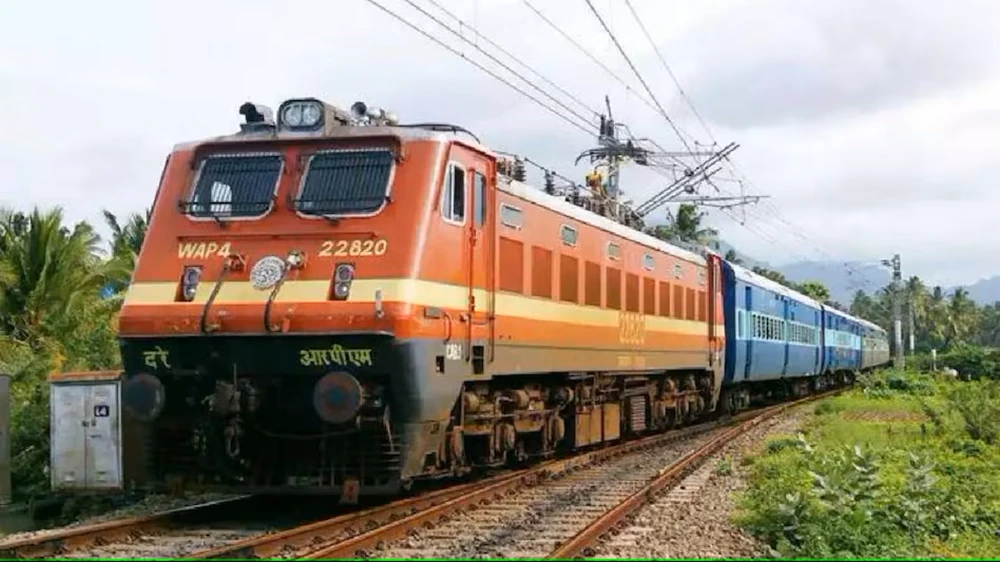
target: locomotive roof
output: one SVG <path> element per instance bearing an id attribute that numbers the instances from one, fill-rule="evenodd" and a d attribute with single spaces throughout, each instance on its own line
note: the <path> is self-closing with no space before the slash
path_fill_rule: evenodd
<path id="1" fill-rule="evenodd" d="M 468 133 L 435 130 L 418 127 L 394 126 L 340 126 L 329 128 L 321 137 L 315 134 L 275 129 L 271 130 L 248 132 L 241 132 L 179 143 L 174 146 L 174 150 L 193 148 L 204 144 L 217 143 L 284 140 L 288 141 L 326 139 L 354 139 L 368 137 L 396 137 L 403 141 L 420 141 L 457 142 L 494 157 L 494 152 L 473 138 L 469 138 Z"/>
<path id="2" fill-rule="evenodd" d="M 498 180 L 498 188 L 511 194 L 559 212 L 581 222 L 637 243 L 692 262 L 706 264 L 703 256 L 664 242 L 656 238 L 586 210 L 532 186 L 509 178 L 507 182 Z M 332 128 L 322 138 L 355 138 L 392 136 L 404 141 L 456 142 L 493 157 L 497 156 L 492 150 L 465 134 L 458 132 L 433 130 L 416 127 L 382 126 L 345 126 Z M 178 150 L 211 143 L 236 143 L 252 141 L 286 140 L 290 141 L 316 139 L 315 135 L 276 130 L 268 131 L 229 134 L 175 145 L 174 149 Z"/>
<path id="3" fill-rule="evenodd" d="M 822 303 L 808 296 L 796 291 L 762 275 L 756 273 L 751 270 L 728 261 L 725 263 L 732 268 L 737 278 L 798 302 L 809 305 L 817 309 L 821 309 Z"/>
<path id="4" fill-rule="evenodd" d="M 707 264 L 706 258 L 700 255 L 670 244 L 637 230 L 633 229 L 607 218 L 588 211 L 561 198 L 546 193 L 539 189 L 513 179 L 505 178 L 506 181 L 498 181 L 498 189 L 521 198 L 559 212 L 580 222 L 611 233 L 620 237 L 682 259 L 701 264 Z"/>

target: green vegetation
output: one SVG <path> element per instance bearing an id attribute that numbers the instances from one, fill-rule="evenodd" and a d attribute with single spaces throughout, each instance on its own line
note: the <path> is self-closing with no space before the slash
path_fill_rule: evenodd
<path id="1" fill-rule="evenodd" d="M 119 364 L 115 327 L 122 291 L 130 278 L 136 255 L 144 237 L 148 214 L 131 216 L 122 228 L 113 214 L 105 213 L 113 234 L 110 253 L 102 250 L 100 239 L 91 226 L 83 222 L 70 227 L 65 224 L 61 210 L 35 211 L 27 214 L 0 208 L 0 372 L 12 375 L 12 478 L 16 500 L 30 500 L 47 494 L 48 434 L 49 420 L 47 374 L 58 371 L 117 368 Z"/>
<path id="2" fill-rule="evenodd" d="M 750 486 L 742 497 L 738 523 L 763 540 L 784 557 L 890 557 L 899 559 L 909 556 L 960 557 L 991 557 L 1000 551 L 1000 440 L 1000 380 L 958 381 L 945 376 L 891 370 L 861 377 L 859 389 L 818 403 L 802 434 L 772 438 L 760 454 L 750 459 Z"/>

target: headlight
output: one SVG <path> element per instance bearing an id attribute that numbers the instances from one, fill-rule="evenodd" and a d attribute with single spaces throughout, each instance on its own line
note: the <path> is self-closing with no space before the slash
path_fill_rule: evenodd
<path id="1" fill-rule="evenodd" d="M 318 128 L 323 123 L 323 105 L 319 100 L 311 99 L 302 99 L 298 100 L 289 100 L 283 103 L 279 110 L 279 126 L 283 128 L 308 130 Z"/>
<path id="2" fill-rule="evenodd" d="M 182 300 L 190 302 L 195 296 L 200 279 L 201 267 L 197 266 L 188 266 L 184 268 L 181 278 L 181 292 L 180 296 Z"/>
<path id="3" fill-rule="evenodd" d="M 336 300 L 346 300 L 349 296 L 352 282 L 355 272 L 353 265 L 345 263 L 336 264 L 333 277 L 333 298 Z"/>

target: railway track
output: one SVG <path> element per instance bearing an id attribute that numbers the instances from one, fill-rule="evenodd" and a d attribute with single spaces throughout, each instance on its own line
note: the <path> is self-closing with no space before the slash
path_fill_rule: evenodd
<path id="1" fill-rule="evenodd" d="M 560 558 L 593 557 L 596 553 L 595 547 L 624 524 L 645 505 L 659 495 L 677 484 L 725 445 L 765 421 L 793 407 L 843 392 L 839 389 L 784 404 L 780 404 L 760 411 L 756 416 L 737 425 L 719 432 L 699 446 L 668 466 L 657 476 L 599 517 L 593 520 L 564 543 L 560 544 L 549 553 L 548 558 Z"/>
<path id="2" fill-rule="evenodd" d="M 454 486 L 366 509 L 357 509 L 330 518 L 331 507 L 294 505 L 290 510 L 277 507 L 273 498 L 237 497 L 150 515 L 59 530 L 0 544 L 0 558 L 162 558 L 179 557 L 199 559 L 407 557 L 569 557 L 588 554 L 601 537 L 659 492 L 670 487 L 728 441 L 786 409 L 830 394 L 824 394 L 605 448 L 519 470 L 510 470 L 480 481 Z"/>
<path id="3" fill-rule="evenodd" d="M 360 512 L 313 523 L 302 527 L 267 535 L 193 554 L 193 558 L 350 558 L 373 553 L 386 543 L 405 537 L 413 530 L 435 522 L 467 507 L 514 493 L 553 478 L 601 464 L 615 458 L 642 450 L 654 450 L 666 443 L 687 439 L 715 428 L 724 422 L 710 423 L 599 450 L 561 460 L 550 461 L 529 469 L 515 470 L 481 481 L 445 489 Z"/>
<path id="4" fill-rule="evenodd" d="M 245 495 L 193 505 L 149 515 L 139 516 L 93 524 L 65 528 L 39 533 L 29 537 L 12 541 L 0 541 L 0 558 L 38 558 L 60 556 L 97 546 L 132 540 L 137 537 L 165 532 L 216 518 L 233 509 L 238 509 L 251 503 L 252 499 Z"/>
<path id="5" fill-rule="evenodd" d="M 279 529 L 300 525 L 305 521 L 328 517 L 332 509 L 317 502 L 297 502 L 294 508 L 286 501 L 245 496 L 236 497 L 198 504 L 152 514 L 42 532 L 29 537 L 0 543 L 0 559 L 101 558 L 156 558 L 187 557 L 193 552 L 231 543 Z"/>
<path id="6" fill-rule="evenodd" d="M 302 559 L 357 558 L 462 558 L 569 557 L 585 553 L 606 532 L 658 493 L 677 481 L 723 445 L 765 420 L 787 409 L 831 394 L 827 393 L 744 414 L 725 421 L 709 423 L 589 453 L 573 459 L 574 464 L 552 463 L 516 473 L 468 491 L 454 499 L 332 544 L 285 550 L 284 556 Z"/>

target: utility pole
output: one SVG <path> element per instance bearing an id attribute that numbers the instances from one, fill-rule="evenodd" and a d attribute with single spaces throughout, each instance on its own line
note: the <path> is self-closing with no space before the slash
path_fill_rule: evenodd
<path id="1" fill-rule="evenodd" d="M 892 277 L 893 313 L 894 321 L 894 338 L 895 348 L 894 367 L 901 369 L 905 367 L 902 332 L 901 289 L 901 260 L 899 254 L 895 254 L 890 260 L 882 260 L 882 264 L 892 268 L 893 272 Z"/>
<path id="2" fill-rule="evenodd" d="M 914 300 L 914 296 L 912 293 L 908 295 L 908 312 L 909 328 L 908 332 L 909 336 L 909 355 L 913 356 L 915 347 L 915 319 Z"/>

